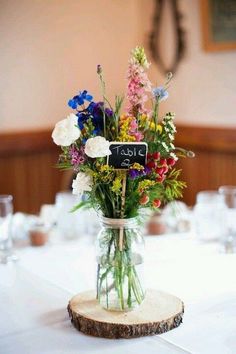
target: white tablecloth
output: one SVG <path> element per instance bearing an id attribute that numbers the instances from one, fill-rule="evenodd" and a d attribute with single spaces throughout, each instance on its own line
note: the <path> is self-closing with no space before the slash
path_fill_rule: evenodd
<path id="1" fill-rule="evenodd" d="M 44 247 L 37 248 L 27 247 L 18 250 L 20 259 L 16 264 L 0 265 L 0 354 L 91 353 L 112 354 L 129 354 L 158 353 L 162 354 L 187 353 L 227 354 L 236 352 L 236 255 L 224 254 L 219 253 L 218 244 L 200 244 L 189 235 L 167 235 L 156 237 L 146 237 L 146 273 L 147 287 L 158 288 L 179 296 L 185 302 L 185 311 L 183 324 L 176 329 L 159 336 L 148 337 L 129 340 L 108 340 L 86 336 L 74 329 L 70 322 L 66 309 L 68 301 L 75 293 L 94 288 L 96 268 L 93 241 L 91 236 L 81 238 L 77 241 L 71 241 L 63 242 L 56 240 Z"/>

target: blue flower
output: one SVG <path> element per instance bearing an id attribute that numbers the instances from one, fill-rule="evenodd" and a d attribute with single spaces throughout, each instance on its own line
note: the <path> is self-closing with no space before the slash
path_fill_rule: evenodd
<path id="1" fill-rule="evenodd" d="M 155 98 L 160 101 L 165 100 L 167 99 L 169 95 L 167 90 L 164 87 L 160 86 L 155 88 L 154 87 L 153 91 L 152 91 Z"/>
<path id="2" fill-rule="evenodd" d="M 92 114 L 94 109 L 97 104 L 96 103 L 92 101 L 87 108 L 87 111 Z"/>
<path id="3" fill-rule="evenodd" d="M 90 114 L 91 119 L 93 124 L 95 128 L 98 132 L 103 130 L 103 125 L 104 123 L 103 118 L 104 102 L 100 102 L 94 103 L 96 102 L 91 102 L 87 108 L 87 110 Z M 111 109 L 107 108 L 105 108 L 105 114 L 107 118 L 109 118 L 113 115 L 113 111 Z"/>
<path id="4" fill-rule="evenodd" d="M 96 136 L 97 135 L 99 135 L 100 131 L 99 129 L 94 129 L 92 132 L 92 134 Z"/>
<path id="5" fill-rule="evenodd" d="M 79 112 L 75 115 L 78 117 L 78 125 L 81 131 L 82 129 L 83 131 L 84 125 L 84 123 L 88 120 L 89 116 L 89 115 L 84 112 Z"/>
<path id="6" fill-rule="evenodd" d="M 83 90 L 85 91 L 81 92 L 68 101 L 68 105 L 73 109 L 77 109 L 78 104 L 80 106 L 84 104 L 85 102 L 86 101 L 91 102 L 93 98 L 94 97 L 87 92 L 89 91 Z"/>
<path id="7" fill-rule="evenodd" d="M 68 102 L 68 106 L 72 108 L 72 109 L 76 109 L 78 104 L 77 105 L 77 101 L 74 99 L 70 99 Z"/>
<path id="8" fill-rule="evenodd" d="M 92 132 L 93 135 L 99 135 L 103 128 L 104 121 L 103 118 L 104 103 L 102 102 L 97 102 L 97 103 L 92 101 L 89 104 L 86 108 L 77 112 L 76 115 L 78 118 L 78 125 L 81 131 L 82 130 L 84 129 L 84 125 L 87 123 L 88 119 L 90 119 L 93 125 L 94 129 Z M 107 118 L 109 118 L 113 115 L 113 111 L 109 108 L 105 108 L 105 114 Z M 78 102 L 77 98 L 73 98 L 71 101 L 76 100 L 74 101 Z M 74 102 L 70 102 L 71 106 L 75 107 L 74 106 Z M 78 104 L 77 102 L 76 105 Z"/>

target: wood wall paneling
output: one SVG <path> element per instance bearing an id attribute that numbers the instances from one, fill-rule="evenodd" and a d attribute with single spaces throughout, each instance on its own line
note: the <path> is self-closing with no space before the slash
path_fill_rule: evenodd
<path id="1" fill-rule="evenodd" d="M 55 166 L 60 149 L 52 142 L 50 130 L 36 132 L 28 132 L 5 134 L 0 134 L 0 194 L 12 194 L 14 199 L 14 210 L 30 213 L 37 213 L 40 209 L 41 204 L 54 203 L 55 193 L 61 189 L 61 183 L 63 176 L 63 172 L 58 170 Z"/>
<path id="2" fill-rule="evenodd" d="M 195 158 L 191 159 L 187 158 L 181 159 L 178 163 L 178 167 L 182 169 L 182 179 L 186 181 L 188 186 L 184 193 L 184 201 L 189 205 L 194 205 L 197 192 L 204 190 L 216 190 L 222 185 L 236 185 L 236 128 L 216 128 L 208 127 L 186 126 L 180 126 L 179 124 L 175 145 L 195 151 Z"/>
<path id="3" fill-rule="evenodd" d="M 64 189 L 68 183 L 68 175 L 55 167 L 60 150 L 52 141 L 50 128 L 40 131 L 21 132 L 5 134 L 0 134 L 0 194 L 13 194 L 15 211 L 21 211 L 31 213 L 37 213 L 41 205 L 47 203 L 54 203 L 55 196 L 56 192 Z M 201 190 L 217 189 L 220 185 L 227 184 L 231 184 L 236 185 L 236 128 L 218 128 L 178 125 L 175 145 L 193 150 L 197 156 L 193 159 L 186 158 L 179 161 L 177 167 L 182 168 L 182 179 L 186 181 L 188 186 L 184 193 L 184 201 L 191 206 L 195 203 L 196 193 Z"/>

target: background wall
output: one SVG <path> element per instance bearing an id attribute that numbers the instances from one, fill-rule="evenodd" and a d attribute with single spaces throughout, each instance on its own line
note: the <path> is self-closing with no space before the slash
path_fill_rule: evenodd
<path id="1" fill-rule="evenodd" d="M 236 51 L 210 53 L 202 51 L 201 31 L 200 0 L 179 0 L 180 9 L 183 16 L 182 25 L 186 33 L 186 39 L 187 49 L 185 57 L 180 64 L 171 86 L 170 93 L 170 98 L 165 103 L 165 108 L 176 111 L 177 121 L 185 124 L 213 126 L 236 126 L 235 101 L 236 103 Z M 171 26 L 164 25 L 171 22 L 165 16 L 163 30 L 159 39 L 163 54 L 168 61 L 168 55 L 173 51 L 173 43 L 171 40 Z M 146 2 L 153 3 L 148 1 L 140 1 L 140 9 L 139 13 L 144 17 L 144 26 L 139 41 L 147 43 L 147 35 L 150 31 L 151 19 L 153 10 L 151 6 L 146 6 Z M 151 68 L 151 78 L 160 78 L 157 66 L 154 63 Z"/>
<path id="2" fill-rule="evenodd" d="M 67 101 L 79 89 L 87 88 L 99 99 L 99 85 L 95 69 L 98 63 L 103 65 L 110 97 L 114 97 L 115 93 L 122 93 L 125 88 L 125 76 L 130 49 L 139 44 L 144 44 L 147 48 L 147 40 L 150 29 L 154 2 L 150 0 L 101 0 L 97 1 L 67 0 L 0 0 L 0 68 L 1 72 L 0 91 L 0 131 L 9 131 L 50 127 L 69 113 Z M 183 16 L 183 26 L 186 30 L 187 52 L 176 74 L 170 90 L 170 99 L 163 104 L 163 110 L 174 110 L 177 114 L 177 122 L 194 125 L 223 126 L 236 126 L 235 112 L 236 72 L 236 52 L 205 53 L 201 48 L 201 32 L 198 0 L 179 0 L 180 6 Z M 168 57 L 173 49 L 173 44 L 170 37 L 172 27 L 166 25 L 159 39 L 164 55 Z M 150 71 L 150 78 L 161 84 L 163 77 L 153 62 Z"/>
<path id="3" fill-rule="evenodd" d="M 1 75 L 0 90 L 0 130 L 18 130 L 52 126 L 57 121 L 63 118 L 70 112 L 66 102 L 80 89 L 87 88 L 99 98 L 99 84 L 96 72 L 96 64 L 102 64 L 106 70 L 107 88 L 112 96 L 123 91 L 125 86 L 124 78 L 130 49 L 138 42 L 137 33 L 138 24 L 136 0 L 101 0 L 97 1 L 89 0 L 49 0 L 0 0 L 0 31 L 1 35 L 0 48 L 1 55 L 0 60 Z"/>

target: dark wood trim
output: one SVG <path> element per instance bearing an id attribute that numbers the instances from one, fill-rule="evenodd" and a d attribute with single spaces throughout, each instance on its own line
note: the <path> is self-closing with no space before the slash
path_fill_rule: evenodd
<path id="1" fill-rule="evenodd" d="M 236 153 L 236 127 L 228 128 L 195 126 L 189 125 L 177 124 L 177 131 L 175 145 L 178 146 L 193 149 L 209 151 Z M 59 147 L 54 144 L 51 137 L 52 129 L 46 128 L 48 129 L 5 133 L 0 133 L 0 156 L 9 155 L 15 155 L 43 151 L 59 151 Z"/>
<path id="2" fill-rule="evenodd" d="M 48 128 L 41 130 L 24 131 L 5 133 L 0 133 L 0 156 L 12 155 L 16 155 L 35 152 L 44 151 L 55 151 L 60 149 L 53 143 L 51 136 L 52 130 Z"/>
<path id="3" fill-rule="evenodd" d="M 212 151 L 217 152 L 236 153 L 236 127 L 228 128 L 215 127 L 191 126 L 177 124 L 177 131 L 175 143 L 176 146 L 184 147 L 190 149 L 195 149 L 199 151 Z"/>
<path id="4" fill-rule="evenodd" d="M 41 205 L 54 203 L 56 193 L 70 185 L 69 181 L 65 183 L 65 173 L 55 168 L 55 165 L 58 159 L 60 148 L 53 143 L 51 136 L 52 128 L 47 128 L 36 131 L 31 131 L 4 133 L 0 133 L 0 169 L 3 173 L 0 174 L 0 194 L 12 194 L 14 198 L 14 210 L 30 213 L 37 213 L 40 209 Z M 178 124 L 175 145 L 181 147 L 194 151 L 196 156 L 194 159 L 179 159 L 177 168 L 182 169 L 181 179 L 187 182 L 188 187 L 184 192 L 184 201 L 189 205 L 194 205 L 197 193 L 201 190 L 218 189 L 220 185 L 236 185 L 236 127 L 232 128 L 223 128 L 192 126 Z"/>

